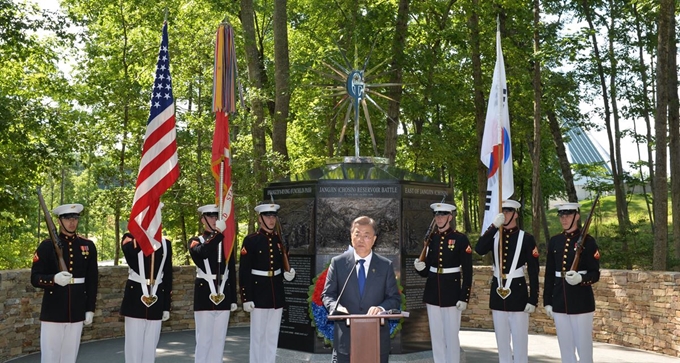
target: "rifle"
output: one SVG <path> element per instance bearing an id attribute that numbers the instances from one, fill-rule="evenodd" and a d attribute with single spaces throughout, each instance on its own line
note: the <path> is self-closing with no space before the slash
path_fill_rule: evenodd
<path id="1" fill-rule="evenodd" d="M 276 218 L 276 223 L 275 227 L 278 234 L 280 238 L 282 245 L 283 267 L 283 268 L 287 273 L 291 269 L 288 258 L 288 254 L 286 244 L 282 232 L 278 216 Z"/>
<path id="2" fill-rule="evenodd" d="M 432 233 L 435 223 L 435 219 L 434 216 L 427 231 L 424 238 L 424 246 L 419 257 L 419 261 L 424 262 L 426 257 L 427 251 L 429 244 L 429 239 Z"/>
<path id="3" fill-rule="evenodd" d="M 424 262 L 426 257 L 427 251 L 429 244 L 429 239 L 433 231 L 435 223 L 436 216 L 433 216 L 433 218 L 427 231 L 424 238 L 424 246 L 419 257 L 419 261 Z M 443 203 L 447 195 L 444 193 L 441 203 Z"/>
<path id="4" fill-rule="evenodd" d="M 594 215 L 595 208 L 600 198 L 600 194 L 598 193 L 595 198 L 592 204 L 590 212 L 587 218 L 584 223 L 581 233 L 575 247 L 576 252 L 570 271 L 578 271 L 578 267 L 580 260 L 580 255 L 584 248 L 585 239 L 591 223 L 592 219 Z"/>
<path id="5" fill-rule="evenodd" d="M 69 271 L 63 257 L 62 247 L 63 245 L 59 237 L 55 226 L 45 203 L 40 187 L 38 187 L 37 192 L 39 199 L 40 204 L 44 215 L 51 241 L 52 241 L 54 246 L 60 271 Z"/>

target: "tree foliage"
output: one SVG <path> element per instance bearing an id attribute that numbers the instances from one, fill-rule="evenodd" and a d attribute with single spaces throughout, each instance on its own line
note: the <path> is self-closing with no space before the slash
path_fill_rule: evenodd
<path id="1" fill-rule="evenodd" d="M 516 195 L 527 207 L 532 205 L 532 185 L 538 184 L 544 206 L 556 198 L 564 198 L 571 179 L 562 174 L 568 162 L 556 135 L 570 127 L 603 128 L 604 109 L 597 106 L 587 112 L 581 107 L 604 97 L 593 54 L 593 29 L 605 31 L 600 65 L 611 80 L 606 96 L 618 102 L 616 117 L 622 121 L 646 119 L 647 134 L 624 128 L 609 131 L 624 144 L 628 137 L 654 147 L 654 98 L 658 5 L 650 1 L 541 1 L 538 29 L 533 25 L 534 0 L 429 0 L 419 1 L 289 0 L 275 3 L 287 7 L 285 12 L 266 1 L 166 0 L 62 0 L 59 13 L 42 11 L 36 6 L 11 0 L 0 1 L 0 152 L 10 157 L 0 158 L 0 236 L 10 246 L 0 257 L 0 268 L 27 267 L 37 241 L 46 236 L 38 211 L 34 188 L 42 186 L 50 207 L 73 201 L 86 206 L 78 231 L 97 242 L 104 259 L 118 258 L 118 240 L 127 227 L 148 113 L 153 74 L 165 11 L 169 25 L 171 68 L 177 114 L 177 138 L 181 177 L 163 198 L 164 233 L 177 244 L 177 255 L 186 262 L 186 240 L 200 231 L 196 207 L 214 201 L 213 180 L 209 169 L 214 117 L 211 110 L 214 39 L 218 23 L 225 21 L 233 25 L 244 103 L 230 119 L 235 207 L 241 237 L 256 226 L 252 207 L 260 201 L 265 183 L 323 165 L 330 155 L 353 155 L 354 133 L 347 131 L 343 144 L 338 145 L 346 110 L 336 107 L 341 98 L 327 88 L 338 83 L 324 75 L 345 64 L 370 70 L 370 83 L 400 82 L 400 88 L 373 88 L 380 95 L 399 95 L 395 101 L 371 93 L 376 103 L 368 106 L 379 155 L 388 157 L 398 167 L 454 185 L 456 203 L 466 216 L 465 226 L 472 232 L 480 230 L 477 211 L 484 209 L 477 186 L 487 184 L 479 170 L 479 119 L 483 119 L 495 60 L 495 34 L 499 25 L 508 81 Z M 540 179 L 532 178 L 534 129 L 535 65 L 540 65 Z M 372 142 L 362 113 L 359 144 L 363 155 L 372 154 Z M 637 165 L 641 179 L 652 178 L 654 161 L 650 158 Z M 611 237 L 612 244 L 626 243 L 625 233 L 644 229 L 634 220 L 631 227 Z M 586 3 L 593 16 L 593 28 L 584 23 Z M 640 237 L 644 247 L 635 246 L 636 251 L 652 251 L 648 240 Z M 276 48 L 275 39 L 287 38 L 287 49 Z M 592 165 L 576 168 L 581 174 L 594 172 Z M 534 49 L 533 32 L 537 31 L 541 48 Z M 274 24 L 286 14 L 287 22 Z M 287 75 L 280 73 L 288 62 Z"/>

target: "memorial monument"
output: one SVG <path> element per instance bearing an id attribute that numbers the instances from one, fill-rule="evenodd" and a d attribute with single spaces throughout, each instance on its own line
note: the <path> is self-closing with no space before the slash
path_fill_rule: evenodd
<path id="1" fill-rule="evenodd" d="M 325 166 L 292 175 L 287 179 L 271 183 L 264 191 L 263 201 L 272 201 L 282 206 L 279 213 L 284 241 L 289 249 L 289 261 L 297 274 L 295 280 L 285 283 L 287 306 L 284 310 L 279 339 L 279 348 L 315 353 L 331 353 L 332 323 L 326 320 L 327 313 L 319 298 L 325 279 L 325 271 L 332 257 L 347 251 L 351 244 L 350 233 L 351 222 L 358 216 L 367 215 L 377 222 L 377 239 L 373 249 L 379 254 L 392 260 L 402 293 L 402 310 L 410 311 L 410 318 L 391 322 L 392 342 L 392 354 L 431 350 L 425 305 L 421 302 L 425 280 L 415 273 L 412 262 L 421 253 L 425 234 L 432 219 L 430 203 L 442 201 L 453 203 L 450 187 L 446 184 L 391 166 L 385 158 L 359 156 L 359 122 L 362 108 L 371 138 L 374 153 L 377 154 L 375 136 L 372 129 L 367 102 L 384 112 L 369 95 L 369 87 L 393 87 L 402 85 L 386 83 L 366 83 L 368 58 L 363 61 L 364 69 L 356 69 L 350 64 L 333 66 L 326 64 L 332 71 L 323 75 L 340 82 L 338 86 L 329 88 L 334 94 L 343 96 L 337 107 L 345 116 L 337 150 L 341 150 L 348 123 L 353 115 L 355 156 L 336 157 L 328 160 Z"/>

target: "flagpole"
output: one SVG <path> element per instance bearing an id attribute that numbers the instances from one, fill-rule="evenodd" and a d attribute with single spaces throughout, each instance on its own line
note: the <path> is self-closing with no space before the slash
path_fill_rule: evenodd
<path id="1" fill-rule="evenodd" d="M 498 209 L 502 214 L 503 191 L 503 167 L 504 161 L 503 124 L 502 119 L 503 113 L 502 82 L 500 72 L 500 67 L 496 67 L 498 74 L 496 75 L 498 80 L 497 87 L 498 117 L 499 122 L 498 123 L 498 158 L 499 162 L 498 169 Z M 499 281 L 499 288 L 502 283 L 503 271 L 503 225 L 502 223 L 498 230 L 499 246 L 498 257 L 499 265 L 499 274 L 501 277 L 501 281 Z M 500 24 L 499 17 L 497 14 L 497 48 L 497 61 L 498 63 L 502 55 L 500 41 Z"/>

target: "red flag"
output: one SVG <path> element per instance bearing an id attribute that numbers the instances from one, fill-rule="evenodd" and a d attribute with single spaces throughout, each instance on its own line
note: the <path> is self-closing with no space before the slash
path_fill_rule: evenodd
<path id="1" fill-rule="evenodd" d="M 154 85 L 152 92 L 150 112 L 147 124 L 147 128 L 142 149 L 142 154 L 131 213 L 128 228 L 139 244 L 145 255 L 149 255 L 161 246 L 162 236 L 162 225 L 160 197 L 172 186 L 179 176 L 179 171 L 176 138 L 174 101 L 172 90 L 172 85 L 169 68 L 167 21 L 163 26 L 161 43 L 157 62 Z"/>
<path id="2" fill-rule="evenodd" d="M 221 24 L 218 28 L 216 36 L 213 96 L 213 108 L 216 118 L 213 140 L 211 166 L 213 175 L 215 179 L 216 203 L 220 209 L 220 218 L 226 222 L 226 228 L 223 232 L 224 238 L 223 248 L 226 261 L 231 257 L 235 239 L 235 219 L 233 205 L 233 187 L 231 179 L 231 159 L 229 135 L 229 113 L 235 112 L 235 103 L 234 84 L 237 73 L 234 45 L 233 28 L 226 24 Z"/>

